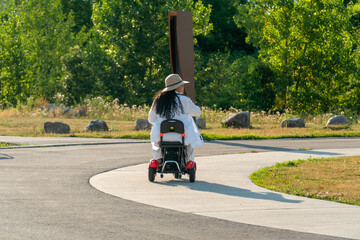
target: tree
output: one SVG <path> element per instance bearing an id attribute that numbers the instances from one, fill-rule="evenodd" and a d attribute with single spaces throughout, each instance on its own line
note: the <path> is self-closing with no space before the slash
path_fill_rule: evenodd
<path id="1" fill-rule="evenodd" d="M 251 0 L 244 4 L 238 4 L 238 13 L 235 18 L 238 25 L 247 29 L 248 36 L 247 40 L 255 45 L 259 50 L 259 58 L 270 65 L 277 76 L 276 88 L 279 101 L 277 107 L 281 109 L 289 108 L 295 111 L 303 111 L 326 112 L 341 105 L 341 96 L 346 94 L 346 90 L 349 86 L 349 79 L 354 69 L 354 62 L 352 57 L 354 40 L 349 32 L 349 14 L 347 8 L 341 1 L 333 0 L 303 0 L 297 1 L 287 0 L 283 1 L 263 0 Z"/>
<path id="2" fill-rule="evenodd" d="M 65 15 L 70 15 L 68 14 L 72 13 L 74 17 L 75 25 L 73 28 L 74 32 L 77 33 L 81 30 L 84 29 L 88 32 L 93 26 L 91 18 L 92 14 L 92 7 L 94 0 L 61 0 L 62 10 Z"/>
<path id="3" fill-rule="evenodd" d="M 14 105 L 18 102 L 25 99 L 29 94 L 29 85 L 26 81 L 25 62 L 26 57 L 24 53 L 19 27 L 18 14 L 16 11 L 16 7 L 15 2 L 11 1 L 1 3 L 0 8 L 0 83 L 0 104 L 3 108 L 9 105 Z"/>
<path id="4" fill-rule="evenodd" d="M 84 40 L 84 36 L 81 31 L 75 36 L 72 29 L 75 25 L 74 19 L 71 14 L 67 15 L 62 12 L 62 7 L 59 0 L 49 0 L 45 1 L 33 0 L 19 1 L 21 0 L 8 0 L 2 7 L 2 26 L 0 32 L 1 46 L 0 53 L 3 60 L 1 66 L 1 101 L 5 104 L 10 103 L 14 105 L 20 102 L 25 101 L 27 97 L 43 97 L 50 99 L 62 88 L 62 84 L 61 80 L 64 73 L 62 69 L 61 57 L 67 53 L 72 46 L 79 45 Z"/>
<path id="5" fill-rule="evenodd" d="M 96 30 L 100 37 L 101 41 L 100 46 L 113 61 L 117 69 L 118 78 L 126 96 L 112 96 L 114 97 L 126 99 L 126 102 L 136 104 L 151 103 L 151 99 L 157 90 L 163 88 L 163 80 L 170 72 L 168 38 L 167 32 L 168 32 L 168 10 L 189 10 L 193 11 L 194 26 L 194 35 L 207 34 L 211 29 L 211 24 L 209 24 L 210 8 L 206 8 L 201 1 L 182 1 L 178 0 L 168 1 L 164 0 L 152 1 L 124 0 L 125 1 L 105 0 L 95 4 L 94 6 L 92 19 Z"/>
<path id="6" fill-rule="evenodd" d="M 206 36 L 199 36 L 197 46 L 204 54 L 208 53 L 221 51 L 222 52 L 233 52 L 244 51 L 248 54 L 254 53 L 254 48 L 250 45 L 245 42 L 246 34 L 246 30 L 243 28 L 238 28 L 235 23 L 233 18 L 236 13 L 236 8 L 234 5 L 235 0 L 204 0 L 204 5 L 210 5 L 213 10 L 210 16 L 210 21 L 213 25 L 213 30 Z"/>

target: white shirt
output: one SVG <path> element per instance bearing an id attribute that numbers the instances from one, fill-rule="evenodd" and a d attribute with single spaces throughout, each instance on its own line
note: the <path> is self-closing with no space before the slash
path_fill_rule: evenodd
<path id="1" fill-rule="evenodd" d="M 184 123 L 185 133 L 185 145 L 189 145 L 193 148 L 203 145 L 203 140 L 201 135 L 192 117 L 200 116 L 201 112 L 200 108 L 194 104 L 190 98 L 185 96 L 178 93 L 179 98 L 183 107 L 184 113 L 179 112 L 174 115 L 173 119 L 179 120 Z M 155 110 L 155 105 L 152 110 L 149 111 L 148 121 L 153 125 L 150 136 L 151 136 L 151 142 L 157 144 L 160 140 L 160 125 L 162 121 L 166 120 L 166 118 L 163 118 L 158 115 Z M 181 135 L 176 133 L 165 133 L 163 139 L 165 141 L 182 141 Z"/>

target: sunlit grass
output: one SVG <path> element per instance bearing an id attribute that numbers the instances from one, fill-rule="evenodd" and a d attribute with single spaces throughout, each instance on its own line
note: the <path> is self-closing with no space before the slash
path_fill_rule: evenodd
<path id="1" fill-rule="evenodd" d="M 343 157 L 314 159 L 289 161 L 259 170 L 253 173 L 250 178 L 254 183 L 262 187 L 275 191 L 296 195 L 334 201 L 350 204 L 360 205 L 360 156 L 352 156 L 350 157 Z"/>
<path id="2" fill-rule="evenodd" d="M 136 119 L 147 119 L 149 106 L 129 106 L 126 104 L 119 104 L 118 100 L 106 101 L 100 97 L 85 100 L 83 104 L 72 107 L 71 113 L 63 114 L 64 105 L 58 105 L 56 109 L 47 110 L 48 102 L 43 99 L 36 100 L 30 99 L 29 102 L 17 108 L 11 108 L 0 111 L 0 135 L 29 136 L 43 136 L 56 135 L 43 133 L 43 126 L 46 121 L 67 123 L 71 129 L 70 134 L 64 134 L 60 136 L 70 136 L 120 138 L 132 138 L 149 139 L 150 130 L 144 131 L 135 131 L 134 126 Z M 359 116 L 350 114 L 345 115 L 351 124 L 350 129 L 340 130 L 323 129 L 326 123 L 329 118 L 336 115 L 332 113 L 315 115 L 309 114 L 292 114 L 289 112 L 282 113 L 276 112 L 251 112 L 251 128 L 247 129 L 242 129 L 226 128 L 221 125 L 221 120 L 231 113 L 242 111 L 239 109 L 231 108 L 226 110 L 213 108 L 202 107 L 202 112 L 201 117 L 206 120 L 206 129 L 200 130 L 205 140 L 218 140 L 223 139 L 228 140 L 245 139 L 298 138 L 323 137 L 360 137 L 360 129 Z M 90 120 L 101 119 L 106 121 L 110 130 L 109 132 L 83 132 Z M 284 119 L 302 117 L 306 124 L 306 128 L 281 128 L 281 123 Z M 76 113 L 81 109 L 86 111 L 86 117 L 77 117 Z"/>

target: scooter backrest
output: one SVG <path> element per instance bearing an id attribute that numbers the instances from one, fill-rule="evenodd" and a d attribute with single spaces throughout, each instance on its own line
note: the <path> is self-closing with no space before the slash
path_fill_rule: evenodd
<path id="1" fill-rule="evenodd" d="M 171 119 L 166 120 L 162 121 L 160 128 L 160 133 L 166 133 L 173 132 L 181 134 L 185 133 L 184 132 L 184 123 L 179 120 Z"/>

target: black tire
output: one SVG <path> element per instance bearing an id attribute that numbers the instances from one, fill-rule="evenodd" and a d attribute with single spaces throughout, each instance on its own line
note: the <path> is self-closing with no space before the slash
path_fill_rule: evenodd
<path id="1" fill-rule="evenodd" d="M 181 173 L 179 172 L 175 172 L 177 173 L 174 173 L 175 178 L 177 179 L 181 179 L 182 177 Z"/>
<path id="2" fill-rule="evenodd" d="M 195 177 L 196 173 L 195 168 L 190 169 L 188 170 L 189 178 L 190 182 L 195 182 Z"/>
<path id="3" fill-rule="evenodd" d="M 152 182 L 155 180 L 156 170 L 155 168 L 149 167 L 148 176 L 149 181 Z"/>

